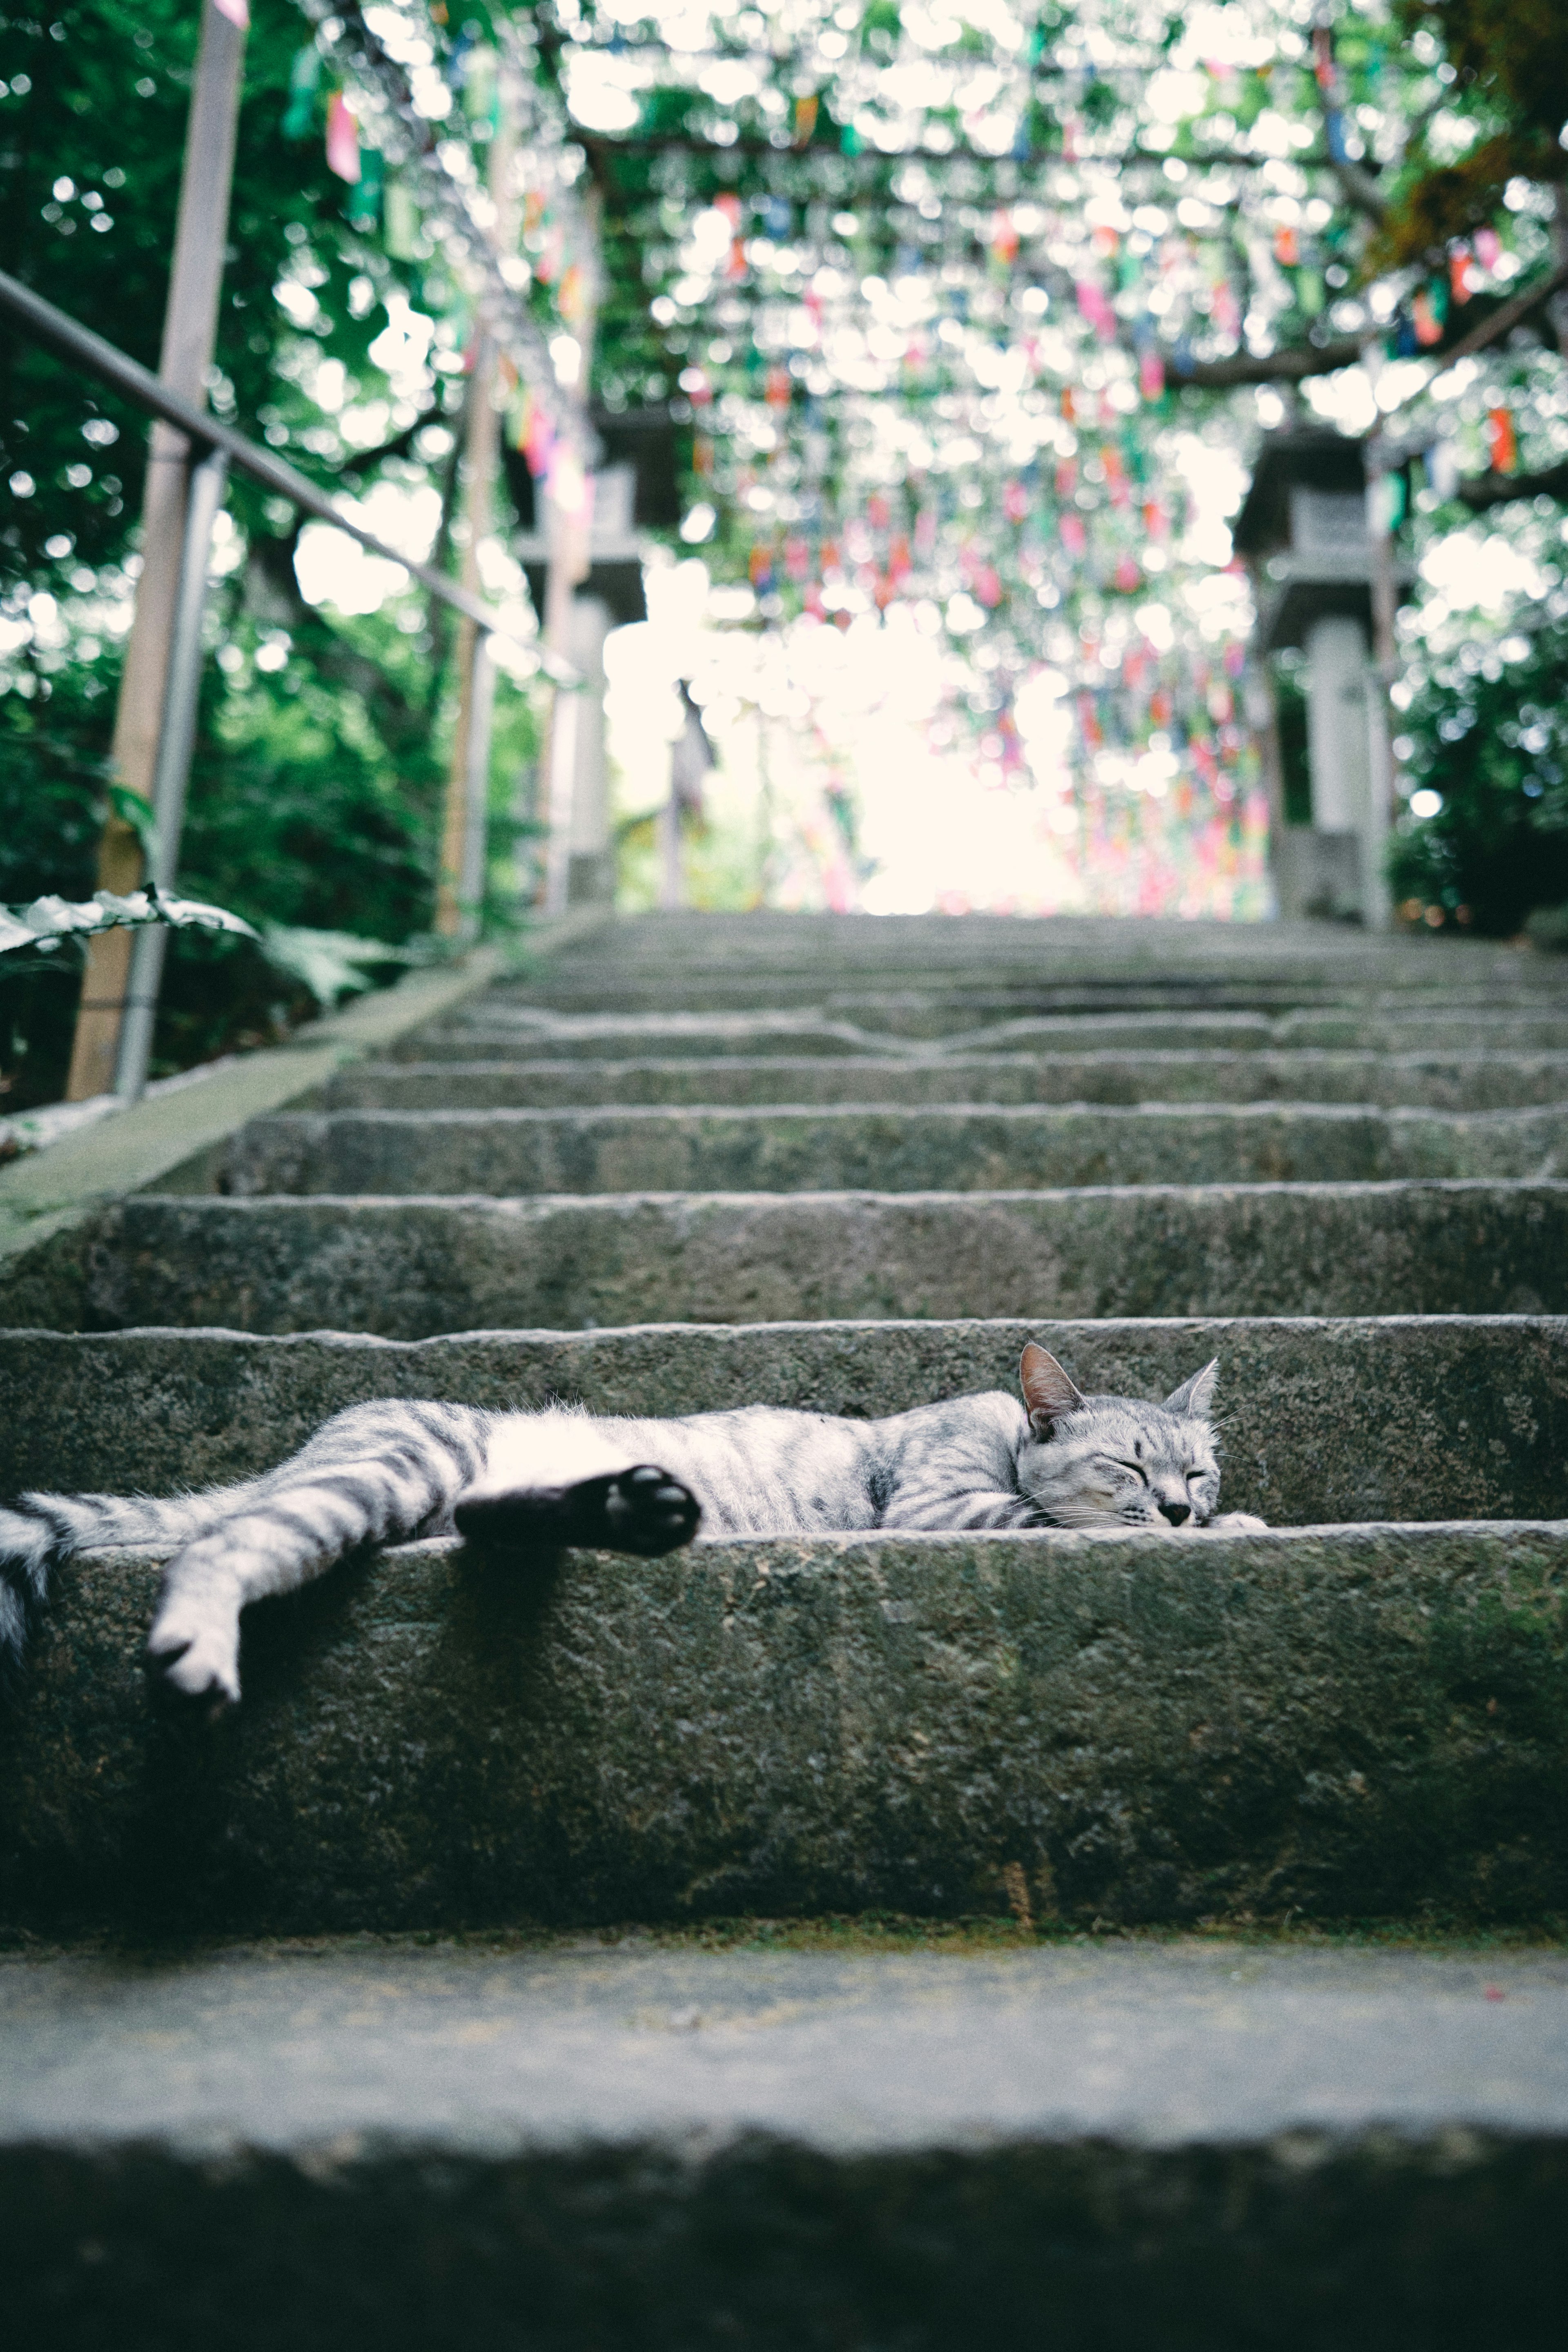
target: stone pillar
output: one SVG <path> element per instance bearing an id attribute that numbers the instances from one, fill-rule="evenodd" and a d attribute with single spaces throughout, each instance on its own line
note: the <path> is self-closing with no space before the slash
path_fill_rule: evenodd
<path id="1" fill-rule="evenodd" d="M 1351 616 L 1331 616 L 1315 621 L 1306 634 L 1309 757 L 1311 786 L 1314 870 L 1302 895 L 1310 912 L 1368 916 L 1366 851 L 1371 818 L 1371 765 L 1367 693 L 1367 641 L 1361 623 Z"/>
<path id="2" fill-rule="evenodd" d="M 1358 620 L 1339 616 L 1318 619 L 1307 632 L 1309 748 L 1314 829 L 1329 834 L 1361 833 L 1368 816 L 1370 789 L 1368 726 L 1366 711 L 1366 638 Z"/>
<path id="3" fill-rule="evenodd" d="M 572 796 L 568 840 L 567 904 L 611 904 L 614 895 L 614 856 L 611 848 L 605 750 L 605 643 L 613 623 L 608 605 L 597 596 L 577 596 L 573 602 L 567 657 L 584 680 L 582 689 L 572 696 Z"/>

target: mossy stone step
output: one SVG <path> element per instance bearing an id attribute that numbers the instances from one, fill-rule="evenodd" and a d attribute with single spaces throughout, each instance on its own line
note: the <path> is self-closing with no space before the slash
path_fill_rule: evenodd
<path id="1" fill-rule="evenodd" d="M 1568 1442 L 1568 1321 L 1553 1317 L 1397 1317 L 1378 1318 L 914 1321 L 659 1326 L 584 1332 L 483 1331 L 407 1343 L 332 1332 L 279 1338 L 163 1329 L 95 1335 L 0 1332 L 0 1494 L 29 1487 L 157 1492 L 247 1475 L 285 1458 L 331 1412 L 371 1397 L 437 1397 L 501 1411 L 565 1400 L 604 1413 L 676 1414 L 760 1402 L 866 1417 L 891 1413 L 943 1397 L 1016 1386 L 1019 1354 L 1031 1336 L 1051 1348 L 1085 1388 L 1159 1398 L 1217 1355 L 1226 1505 L 1281 1524 L 1338 1520 L 1547 1517 L 1560 1512 Z"/>
<path id="2" fill-rule="evenodd" d="M 26 1795 L 0 1830 L 0 1908 L 12 1926 L 251 1932 L 611 1922 L 879 1908 L 952 1916 L 1022 1901 L 1040 1918 L 1181 1923 L 1216 1914 L 1506 1922 L 1568 1913 L 1568 1522 L 1333 1527 L 1213 1538 L 1060 1534 L 725 1540 L 646 1562 L 597 1552 L 479 1559 L 452 1542 L 409 1546 L 247 1615 L 241 1704 L 217 1727 L 156 1724 L 138 1658 L 160 1563 L 135 1552 L 103 1553 L 62 1570 L 23 1692 L 0 1737 L 4 1784 Z"/>
<path id="3" fill-rule="evenodd" d="M 1568 1052 L 1568 1012 L 1531 1006 L 1482 1010 L 1465 1004 L 1414 1012 L 1396 1006 L 1268 1014 L 1260 1012 L 1081 1013 L 1002 1019 L 930 1039 L 896 1036 L 808 1015 L 755 1013 L 566 1014 L 501 1005 L 490 992 L 464 1015 L 411 1033 L 394 1048 L 398 1060 L 611 1059 L 819 1055 L 837 1059 L 851 1054 L 906 1059 L 954 1054 L 1124 1051 L 1187 1053 L 1316 1049 L 1386 1054 L 1546 1054 Z"/>
<path id="4" fill-rule="evenodd" d="M 1173 1052 L 1101 1049 L 1080 1053 L 947 1054 L 923 1057 L 728 1056 L 624 1060 L 508 1059 L 361 1064 L 334 1075 L 325 1090 L 327 1109 L 477 1109 L 521 1108 L 847 1104 L 952 1105 L 1300 1102 L 1477 1110 L 1568 1104 L 1568 1055 L 1481 1054 L 1391 1056 L 1329 1050 Z"/>
<path id="5" fill-rule="evenodd" d="M 1193 2352 L 1377 2345 L 1384 2352 L 1528 2351 L 1553 2340 L 1568 2286 L 1567 1969 L 1561 1950 L 1305 1948 L 1215 1937 L 1122 1941 L 1104 1936 L 1040 1949 L 786 1948 L 697 1949 L 630 1937 L 588 1941 L 316 1939 L 185 1955 L 177 1969 L 82 1953 L 15 1958 L 0 1967 L 0 2020 L 10 2057 L 0 2103 L 0 2190 L 8 2220 L 7 2308 L 20 2342 L 71 2352 L 110 2346 L 305 2352 L 459 2352 L 526 2341 L 531 2352 L 679 2352 L 719 2343 L 748 2352 L 846 2344 L 933 2352 L 1044 2340 Z"/>
<path id="6" fill-rule="evenodd" d="M 217 1325 L 257 1333 L 341 1328 L 405 1339 L 491 1327 L 576 1328 L 657 1322 L 735 1323 L 865 1317 L 1461 1314 L 1568 1312 L 1568 1181 L 1108 1188 L 999 1193 L 618 1194 L 562 1198 L 262 1196 L 245 1200 L 132 1195 L 12 1282 L 10 1318 L 73 1330 L 142 1325 Z"/>
<path id="7" fill-rule="evenodd" d="M 1308 1106 L 886 1108 L 824 1105 L 800 1110 L 776 1108 L 378 1112 L 281 1115 L 250 1121 L 228 1147 L 221 1188 L 232 1193 L 596 1193 L 635 1191 L 986 1190 L 1076 1185 L 1553 1176 L 1568 1141 L 1568 1110 L 1538 1109 L 1465 1114 Z"/>

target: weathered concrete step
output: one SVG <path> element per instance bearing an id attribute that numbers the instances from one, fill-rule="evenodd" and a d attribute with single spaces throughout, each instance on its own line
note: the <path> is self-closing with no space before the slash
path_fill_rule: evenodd
<path id="1" fill-rule="evenodd" d="M 1269 1017 L 1258 1013 L 1068 1015 L 999 1026 L 938 1041 L 912 1040 L 862 1030 L 847 1023 L 828 1023 L 786 1015 L 560 1015 L 506 1008 L 486 994 L 466 1016 L 429 1026 L 399 1042 L 398 1059 L 668 1059 L 689 1055 L 709 1059 L 728 1055 L 843 1057 L 848 1054 L 904 1059 L 965 1047 L 989 1054 L 1014 1025 L 1026 1032 L 1022 1044 L 1079 1051 L 1100 1044 L 1142 1050 L 1238 1050 L 1272 1042 Z"/>
<path id="2" fill-rule="evenodd" d="M 490 1002 L 567 1014 L 667 1016 L 675 1013 L 732 1013 L 784 1009 L 886 1034 L 936 1038 L 980 1024 L 1033 1015 L 1265 1012 L 1275 1015 L 1347 1009 L 1347 991 L 1327 980 L 1297 982 L 1264 976 L 1237 980 L 1124 977 L 999 986 L 994 984 L 879 990 L 864 984 L 836 988 L 830 976 L 807 970 L 796 976 L 674 971 L 667 977 L 640 979 L 608 967 L 579 976 L 562 969 L 524 990 L 493 992 Z M 1506 1012 L 1521 1001 L 1510 994 L 1479 990 L 1460 1001 L 1471 1010 Z M 1537 1013 L 1557 1009 L 1545 994 L 1524 1000 L 1520 1009 Z M 1363 1014 L 1380 1013 L 1377 1003 L 1364 999 L 1348 1007 Z"/>
<path id="3" fill-rule="evenodd" d="M 983 1190 L 1113 1184 L 1548 1177 L 1556 1173 L 1568 1137 L 1568 1110 L 1540 1109 L 1462 1115 L 1353 1108 L 1197 1105 L 1174 1107 L 943 1108 L 679 1108 L 301 1113 L 252 1120 L 233 1140 L 225 1158 L 221 1188 L 232 1193 L 597 1193 L 631 1191 Z"/>
<path id="4" fill-rule="evenodd" d="M 1161 1397 L 1212 1356 L 1221 1360 L 1217 1412 L 1225 1437 L 1225 1504 L 1278 1523 L 1555 1517 L 1562 1509 L 1568 1441 L 1568 1321 L 1553 1317 L 1398 1317 L 1348 1319 L 976 1320 L 646 1327 L 590 1332 L 486 1331 L 407 1343 L 336 1334 L 281 1337 L 159 1330 L 96 1335 L 0 1332 L 0 1494 L 31 1487 L 159 1491 L 244 1476 L 284 1458 L 334 1411 L 372 1397 L 439 1397 L 504 1412 L 566 1400 L 604 1413 L 678 1414 L 761 1402 L 867 1417 L 896 1412 L 937 1399 L 998 1388 L 1016 1393 L 1019 1353 L 1032 1336 L 1052 1349 L 1087 1390 Z"/>
<path id="5" fill-rule="evenodd" d="M 888 1041 L 865 1035 L 850 1024 L 781 1013 L 560 1016 L 499 1006 L 491 994 L 477 1000 L 472 1017 L 433 1024 L 401 1040 L 396 1050 L 399 1059 L 485 1059 L 525 1055 L 529 1059 L 658 1057 L 783 1055 L 791 1057 L 887 1053 Z"/>
<path id="6" fill-rule="evenodd" d="M 1568 1055 L 1476 1054 L 1391 1056 L 1325 1050 L 1163 1052 L 1104 1049 L 1077 1054 L 946 1055 L 916 1058 L 749 1056 L 632 1060 L 475 1060 L 454 1068 L 445 1059 L 353 1066 L 336 1074 L 326 1088 L 327 1109 L 482 1109 L 506 1108 L 847 1104 L 1027 1104 L 1291 1101 L 1471 1110 L 1568 1104 Z"/>
<path id="7" fill-rule="evenodd" d="M 1273 1041 L 1277 1045 L 1343 1049 L 1394 1053 L 1561 1053 L 1568 1050 L 1568 1013 L 1548 1008 L 1510 1007 L 1500 1011 L 1455 1004 L 1427 1011 L 1389 1010 L 1365 1014 L 1352 1011 L 1300 1013 L 1285 1016 L 1274 1024 Z"/>
<path id="8" fill-rule="evenodd" d="M 1349 1008 L 1281 1013 L 1046 1016 L 1001 1022 L 902 1050 L 942 1053 L 1087 1052 L 1108 1046 L 1140 1051 L 1328 1050 L 1374 1055 L 1417 1055 L 1561 1054 L 1568 1052 L 1568 1013 L 1523 1009 L 1479 1010 L 1461 1005 L 1418 1012 L 1384 1006 L 1368 1010 Z M 489 998 L 478 1000 L 473 1021 L 489 1023 Z M 417 1037 L 399 1050 L 419 1056 Z"/>
<path id="9" fill-rule="evenodd" d="M 72 1264 L 16 1280 L 6 1303 L 11 1320 L 79 1329 L 209 1325 L 267 1334 L 336 1328 L 405 1339 L 483 1328 L 577 1328 L 669 1321 L 726 1323 L 855 1318 L 1430 1315 L 1568 1312 L 1568 1182 L 1447 1182 L 1383 1185 L 1088 1188 L 1071 1192 L 966 1194 L 607 1195 L 562 1198 L 130 1197 L 73 1240 Z"/>
<path id="10" fill-rule="evenodd" d="M 1042 2338 L 1104 2347 L 1219 2352 L 1378 2346 L 1380 2352 L 1531 2351 L 1554 2340 L 1568 2284 L 1568 1974 L 1561 1951 L 1308 1949 L 1206 1937 L 983 1953 L 670 1948 L 339 1941 L 186 1956 L 175 1970 L 79 1955 L 10 1960 L 0 1970 L 9 2070 L 0 2123 L 0 2190 L 8 2218 L 7 2305 L 20 2342 L 71 2352 L 119 2346 L 453 2352 L 527 2343 L 532 2352 L 794 2351 L 831 2345 L 952 2352 Z"/>
<path id="11" fill-rule="evenodd" d="M 138 1656 L 160 1564 L 135 1552 L 100 1553 L 65 1571 L 0 1748 L 4 1786 L 27 1794 L 0 1826 L 0 1917 L 43 1931 L 119 1925 L 279 1930 L 610 1921 L 888 1908 L 925 1915 L 1003 1909 L 1010 1879 L 1037 1915 L 1127 1922 L 1241 1915 L 1536 1921 L 1568 1912 L 1568 1522 L 1312 1528 L 1214 1538 L 1074 1534 L 722 1541 L 647 1563 L 600 1552 L 479 1562 L 451 1542 L 409 1547 L 247 1615 L 241 1706 L 212 1734 L 155 1725 Z"/>
<path id="12" fill-rule="evenodd" d="M 1072 966 L 1098 959 L 1121 965 L 1321 961 L 1331 950 L 1342 967 L 1419 971 L 1529 969 L 1546 960 L 1511 945 L 1457 931 L 1380 933 L 1310 921 L 1238 922 L 1167 918 L 921 914 L 876 917 L 823 911 L 750 908 L 743 910 L 656 910 L 616 916 L 572 946 L 574 955 L 609 951 L 628 961 L 708 952 L 763 961 L 802 953 L 868 961 L 991 957 L 1055 959 Z"/>
<path id="13" fill-rule="evenodd" d="M 443 1060 L 713 1057 L 720 1055 L 899 1055 L 1027 1051 L 1084 1053 L 1108 1048 L 1140 1052 L 1319 1048 L 1384 1054 L 1568 1053 L 1568 1014 L 1514 1008 L 1488 1012 L 1456 1006 L 1433 1013 L 1338 1009 L 1321 1013 L 1087 1013 L 1005 1020 L 931 1039 L 895 1037 L 853 1026 L 784 1014 L 568 1015 L 501 1005 L 489 993 L 461 1016 L 413 1034 L 396 1045 L 397 1058 Z"/>
<path id="14" fill-rule="evenodd" d="M 1152 919 L 876 919 L 756 912 L 731 917 L 690 913 L 624 918 L 557 951 L 548 968 L 585 974 L 613 967 L 638 979 L 687 970 L 765 976 L 816 971 L 837 976 L 920 982 L 931 975 L 1030 980 L 1286 977 L 1321 989 L 1328 979 L 1343 988 L 1428 992 L 1485 985 L 1520 993 L 1562 987 L 1562 967 L 1553 961 L 1500 944 L 1458 938 L 1359 935 L 1317 924 L 1232 925 Z"/>

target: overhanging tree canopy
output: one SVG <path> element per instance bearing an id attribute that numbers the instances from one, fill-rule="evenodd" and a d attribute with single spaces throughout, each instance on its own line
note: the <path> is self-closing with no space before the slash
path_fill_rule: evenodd
<path id="1" fill-rule="evenodd" d="M 442 5 L 343 7 L 312 29 L 284 0 L 258 0 L 216 398 L 325 478 L 429 488 L 449 519 L 453 430 L 474 303 L 487 293 L 511 316 L 512 437 L 541 470 L 573 458 L 560 393 L 599 253 L 594 398 L 609 415 L 671 404 L 688 435 L 687 537 L 778 626 L 797 614 L 916 607 L 952 671 L 952 712 L 1001 772 L 1019 767 L 1018 698 L 1044 668 L 1070 690 L 1081 792 L 1146 796 L 1163 782 L 1230 825 L 1248 792 L 1247 737 L 1234 698 L 1243 604 L 1188 522 L 1196 454 L 1237 453 L 1300 397 L 1358 426 L 1373 415 L 1362 365 L 1383 365 L 1382 394 L 1408 394 L 1499 308 L 1547 285 L 1559 254 L 1564 37 L 1551 8 L 1408 4 L 1387 15 L 1248 5 L 1163 8 L 803 0 L 728 15 L 616 5 L 449 14 Z M 153 340 L 191 26 L 185 12 L 79 0 L 6 37 L 8 265 L 145 357 Z M 1413 527 L 1429 532 L 1479 507 L 1557 495 L 1564 461 L 1555 299 L 1542 298 L 1512 332 L 1402 415 L 1413 443 L 1436 447 Z M 134 503 L 135 430 L 24 354 L 15 357 L 5 463 L 26 481 L 4 544 L 15 581 L 63 587 L 119 558 Z M 520 92 L 526 180 L 517 252 L 484 255 L 485 165 L 501 77 Z M 254 594 L 281 633 L 334 628 L 301 604 L 276 518 L 241 505 Z M 339 668 L 374 660 L 362 633 Z"/>

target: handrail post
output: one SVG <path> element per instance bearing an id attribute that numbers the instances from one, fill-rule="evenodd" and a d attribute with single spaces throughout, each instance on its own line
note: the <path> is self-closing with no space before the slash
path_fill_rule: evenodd
<path id="1" fill-rule="evenodd" d="M 202 636 L 213 530 L 226 487 L 227 457 L 222 450 L 211 450 L 191 467 L 187 483 L 184 531 L 153 780 L 154 846 L 150 862 L 152 878 L 161 892 L 172 892 L 176 882 L 190 766 L 195 733 L 203 656 Z M 166 929 L 158 925 L 135 933 L 114 1075 L 114 1092 L 127 1102 L 139 1099 L 145 1087 L 167 939 Z"/>
<path id="2" fill-rule="evenodd" d="M 161 383 L 193 403 L 200 401 L 214 347 L 226 235 L 245 31 L 216 0 L 205 0 L 184 154 L 174 255 L 160 357 Z M 183 496 L 195 449 L 162 422 L 152 433 L 142 518 L 142 563 L 117 708 L 111 761 L 120 782 L 147 799 L 160 737 L 184 538 Z M 110 1091 L 118 1066 L 132 934 L 114 929 L 89 939 L 67 1089 L 68 1100 L 84 1099 Z M 100 838 L 99 886 L 122 894 L 137 887 L 143 866 L 135 828 L 111 814 Z"/>
<path id="3" fill-rule="evenodd" d="M 488 633 L 477 633 L 468 680 L 468 705 L 465 744 L 466 761 L 465 790 L 466 815 L 460 887 L 463 938 L 471 940 L 479 936 L 488 866 L 489 775 L 497 673 Z"/>

